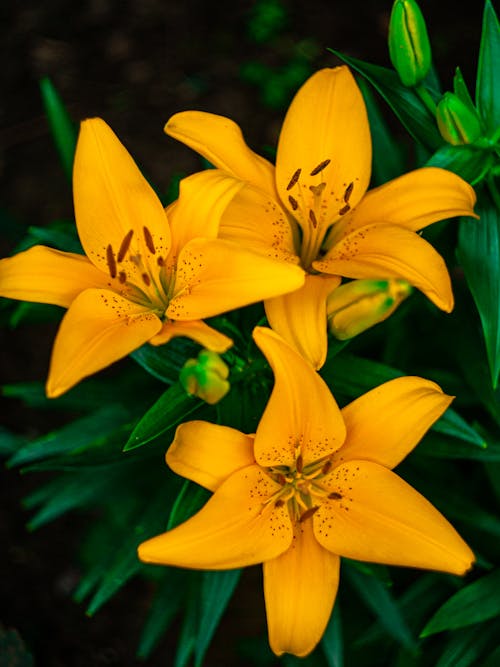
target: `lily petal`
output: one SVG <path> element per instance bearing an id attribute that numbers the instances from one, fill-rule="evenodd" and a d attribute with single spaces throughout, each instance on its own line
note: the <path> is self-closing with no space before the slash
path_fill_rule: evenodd
<path id="1" fill-rule="evenodd" d="M 219 115 L 197 111 L 179 112 L 170 118 L 164 129 L 167 134 L 182 142 L 199 153 L 217 168 L 221 169 L 241 180 L 246 181 L 262 189 L 271 194 L 275 194 L 274 175 L 274 168 L 272 164 L 251 150 L 245 142 L 240 129 L 237 124 L 228 118 Z"/>
<path id="2" fill-rule="evenodd" d="M 82 122 L 76 150 L 73 175 L 73 190 L 76 221 L 81 242 L 89 259 L 98 267 L 107 273 L 110 269 L 109 262 L 109 253 L 120 256 L 120 248 L 128 247 L 133 255 L 145 259 L 150 256 L 151 238 L 155 249 L 153 265 L 157 272 L 156 257 L 166 258 L 170 249 L 170 232 L 163 206 L 153 190 L 141 173 L 131 156 L 108 125 L 99 117 Z M 132 237 L 127 236 L 133 231 Z"/>
<path id="3" fill-rule="evenodd" d="M 109 290 L 89 289 L 83 292 L 74 300 L 62 321 L 55 340 L 46 390 L 49 397 L 56 397 L 65 392 L 86 376 L 93 374 L 125 356 L 145 343 L 161 329 L 161 321 L 155 314 L 142 307 L 138 306 Z"/>
<path id="4" fill-rule="evenodd" d="M 340 212 L 348 202 L 351 209 L 361 200 L 368 186 L 371 169 L 371 139 L 366 109 L 360 90 L 348 68 L 343 66 L 331 69 L 322 69 L 309 78 L 297 93 L 288 110 L 280 135 L 276 163 L 276 182 L 280 198 L 293 216 L 297 218 L 305 232 L 310 226 L 309 210 L 315 210 L 318 224 L 330 224 L 340 217 Z M 318 186 L 324 194 L 318 207 L 315 199 Z M 352 186 L 344 200 L 347 188 L 352 182 Z M 298 181 L 293 182 L 299 168 Z"/>
<path id="5" fill-rule="evenodd" d="M 354 459 L 370 460 L 392 469 L 410 453 L 434 422 L 441 416 L 454 398 L 444 394 L 438 385 L 433 382 L 417 377 L 406 376 L 389 381 L 364 394 L 342 409 L 342 413 L 347 429 L 347 436 L 342 448 L 333 455 L 333 461 L 348 461 Z"/>
<path id="6" fill-rule="evenodd" d="M 139 558 L 145 562 L 189 568 L 221 570 L 248 566 L 275 558 L 289 548 L 293 535 L 292 525 L 286 506 L 276 507 L 273 503 L 263 504 L 281 487 L 257 466 L 253 465 L 237 471 L 218 487 L 214 494 L 198 513 L 172 530 L 148 540 L 140 545 L 138 551 Z"/>
<path id="7" fill-rule="evenodd" d="M 260 466 L 270 467 L 278 465 L 294 465 L 299 452 L 305 465 L 331 454 L 339 448 L 345 439 L 345 426 L 339 409 L 328 387 L 307 361 L 275 332 L 268 328 L 256 327 L 253 332 L 253 338 L 272 368 L 275 380 L 272 393 L 257 429 L 255 441 L 255 457 Z"/>
<path id="8" fill-rule="evenodd" d="M 325 361 L 327 352 L 327 303 L 328 297 L 341 281 L 340 277 L 311 275 L 306 274 L 305 281 L 303 287 L 290 293 L 265 301 L 265 309 L 270 326 L 298 351 L 316 370 L 322 367 Z"/>
<path id="9" fill-rule="evenodd" d="M 449 275 L 444 261 L 434 248 L 416 233 L 396 225 L 373 224 L 354 231 L 335 244 L 323 259 L 313 263 L 313 267 L 319 271 L 351 278 L 369 278 L 373 279 L 394 278 L 402 278 L 423 292 L 437 307 L 449 313 L 453 308 L 453 297 Z"/>
<path id="10" fill-rule="evenodd" d="M 281 655 L 286 652 L 299 656 L 304 656 L 311 652 L 321 639 L 333 608 L 339 581 L 339 557 L 320 546 L 313 534 L 311 521 L 307 521 L 297 529 L 296 538 L 288 550 L 277 558 L 264 563 L 264 589 L 270 646 L 276 655 Z"/>
<path id="11" fill-rule="evenodd" d="M 405 174 L 368 192 L 346 221 L 350 231 L 375 222 L 389 223 L 399 225 L 411 230 L 417 231 L 437 221 L 461 215 L 474 216 L 473 208 L 477 198 L 472 187 L 456 174 L 444 169 L 432 167 L 426 167 Z"/>
<path id="12" fill-rule="evenodd" d="M 12 257 L 0 260 L 0 295 L 8 298 L 56 305 L 68 308 L 77 295 L 84 290 L 91 287 L 108 287 L 110 283 L 110 277 L 98 269 L 83 255 L 59 251 L 45 246 L 35 246 Z"/>
<path id="13" fill-rule="evenodd" d="M 358 460 L 349 462 L 336 468 L 322 480 L 322 485 L 335 495 L 320 506 L 313 517 L 314 532 L 319 543 L 327 549 L 342 556 L 358 560 L 442 571 L 462 575 L 468 571 L 474 562 L 474 554 L 451 525 L 424 497 L 390 470 L 374 462 Z"/>
<path id="14" fill-rule="evenodd" d="M 228 337 L 210 326 L 201 320 L 195 320 L 183 322 L 170 320 L 163 323 L 162 328 L 159 333 L 152 338 L 149 343 L 156 346 L 165 344 L 175 337 L 183 336 L 191 339 L 206 348 L 215 352 L 222 353 L 226 351 L 233 345 L 233 341 Z"/>
<path id="15" fill-rule="evenodd" d="M 255 463 L 253 452 L 254 437 L 242 433 L 235 429 L 202 421 L 191 421 L 182 424 L 178 427 L 173 441 L 166 454 L 166 461 L 170 468 L 179 475 L 193 481 L 214 492 L 233 472 Z"/>
<path id="16" fill-rule="evenodd" d="M 179 256 L 174 294 L 167 310 L 167 316 L 174 320 L 202 319 L 299 288 L 304 283 L 304 271 L 298 267 L 284 262 L 276 261 L 241 247 L 236 243 L 219 239 L 193 239 L 184 247 Z"/>

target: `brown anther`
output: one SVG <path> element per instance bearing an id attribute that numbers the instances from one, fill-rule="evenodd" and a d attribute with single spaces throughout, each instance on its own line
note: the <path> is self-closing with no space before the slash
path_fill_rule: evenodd
<path id="1" fill-rule="evenodd" d="M 336 492 L 333 492 L 328 495 L 329 500 L 330 499 L 338 500 L 342 499 L 342 495 L 340 493 Z"/>
<path id="2" fill-rule="evenodd" d="M 350 209 L 351 208 L 349 204 L 347 204 L 339 210 L 339 215 L 343 215 L 347 213 Z"/>
<path id="3" fill-rule="evenodd" d="M 144 225 L 143 230 L 144 236 L 146 244 L 147 247 L 152 254 L 156 254 L 156 251 L 151 233 L 149 229 L 145 226 Z"/>
<path id="4" fill-rule="evenodd" d="M 318 223 L 317 220 L 316 216 L 313 210 L 311 208 L 309 211 L 309 218 L 314 228 L 316 228 Z"/>
<path id="5" fill-rule="evenodd" d="M 165 265 L 165 261 L 163 257 L 159 256 L 157 259 L 157 262 L 158 266 L 163 267 Z"/>
<path id="6" fill-rule="evenodd" d="M 294 173 L 290 181 L 287 186 L 286 190 L 288 191 L 289 190 L 296 184 L 299 179 L 301 172 L 301 168 L 298 168 Z"/>
<path id="7" fill-rule="evenodd" d="M 344 193 L 344 200 L 346 204 L 348 203 L 353 190 L 354 184 L 352 181 L 347 187 Z"/>
<path id="8" fill-rule="evenodd" d="M 298 206 L 298 202 L 297 201 L 293 196 L 289 195 L 288 198 L 291 206 L 294 211 L 297 210 Z"/>
<path id="9" fill-rule="evenodd" d="M 333 465 L 331 460 L 327 460 L 329 461 L 326 461 L 322 468 L 321 472 L 326 475 L 331 469 Z"/>
<path id="10" fill-rule="evenodd" d="M 303 459 L 302 454 L 299 454 L 296 461 L 296 468 L 297 472 L 301 473 L 303 469 Z"/>
<path id="11" fill-rule="evenodd" d="M 117 274 L 117 270 L 116 263 L 114 255 L 111 244 L 109 244 L 106 249 L 106 262 L 108 266 L 111 278 L 115 278 Z"/>
<path id="12" fill-rule="evenodd" d="M 317 185 L 310 185 L 309 188 L 314 195 L 319 197 L 322 193 L 325 187 L 326 187 L 326 184 L 327 183 L 323 182 Z"/>
<path id="13" fill-rule="evenodd" d="M 117 260 L 119 263 L 123 261 L 126 255 L 130 245 L 134 232 L 133 230 L 129 230 L 129 231 L 124 238 L 121 243 L 117 257 Z"/>
<path id="14" fill-rule="evenodd" d="M 278 473 L 277 478 L 277 482 L 282 485 L 285 485 L 286 483 L 286 478 L 282 473 Z"/>
<path id="15" fill-rule="evenodd" d="M 148 273 L 142 273 L 141 275 L 143 282 L 147 285 L 145 286 L 150 286 L 151 282 L 151 279 Z"/>
<path id="16" fill-rule="evenodd" d="M 311 171 L 310 176 L 314 176 L 321 172 L 331 161 L 330 159 L 327 159 L 323 161 L 318 165 Z"/>
<path id="17" fill-rule="evenodd" d="M 119 281 L 122 285 L 123 284 L 126 282 L 127 277 L 125 272 L 124 271 L 120 271 L 118 275 Z"/>
<path id="18" fill-rule="evenodd" d="M 285 502 L 283 499 L 278 499 L 275 503 L 275 507 L 278 508 L 284 506 Z"/>
<path id="19" fill-rule="evenodd" d="M 301 523 L 305 521 L 313 515 L 319 508 L 319 506 L 315 506 L 303 512 L 299 519 L 299 523 Z"/>

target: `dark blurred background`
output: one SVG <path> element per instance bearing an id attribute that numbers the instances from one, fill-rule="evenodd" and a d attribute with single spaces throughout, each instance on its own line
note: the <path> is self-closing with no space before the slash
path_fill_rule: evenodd
<path id="1" fill-rule="evenodd" d="M 91 0 L 79 3 L 55 0 L 10 2 L 1 6 L 0 137 L 1 211 L 0 255 L 8 255 L 29 225 L 42 226 L 55 219 L 72 218 L 71 188 L 60 166 L 44 114 L 39 91 L 39 79 L 49 76 L 64 100 L 74 121 L 100 115 L 110 124 L 158 190 L 167 192 L 171 179 L 200 169 L 201 163 L 195 154 L 162 133 L 168 116 L 180 110 L 197 109 L 228 115 L 240 124 L 251 147 L 265 154 L 276 142 L 283 114 L 297 86 L 317 68 L 340 64 L 327 47 L 382 65 L 389 65 L 386 40 L 391 1 L 369 0 L 260 0 L 256 2 L 141 0 Z M 171 664 L 175 635 L 168 637 L 149 661 L 140 664 L 134 654 L 150 594 L 138 580 L 128 585 L 91 620 L 70 597 L 79 575 L 75 554 L 86 517 L 66 517 L 31 534 L 24 528 L 30 514 L 21 508 L 21 499 L 39 483 L 37 475 L 24 477 L 1 467 L 0 562 L 0 667 L 32 664 L 22 661 L 23 641 L 40 667 L 146 666 Z M 445 89 L 450 89 L 455 66 L 459 65 L 469 86 L 473 89 L 481 24 L 481 3 L 458 4 L 452 0 L 420 1 L 427 22 L 436 66 Z M 47 323 L 0 330 L 0 384 L 45 379 L 55 327 Z M 233 624 L 247 623 L 247 636 L 266 631 L 259 574 L 251 569 L 238 590 L 207 657 L 207 667 L 241 665 L 230 649 Z M 25 436 L 37 436 L 57 422 L 57 415 L 25 409 L 18 400 L 2 398 L 1 425 Z M 244 616 L 247 608 L 257 609 L 251 621 Z M 5 647 L 11 645 L 10 663 Z M 398 128 L 388 111 L 388 121 Z"/>

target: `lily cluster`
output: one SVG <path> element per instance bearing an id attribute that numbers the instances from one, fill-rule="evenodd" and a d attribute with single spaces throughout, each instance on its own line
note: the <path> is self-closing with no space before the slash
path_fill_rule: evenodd
<path id="1" fill-rule="evenodd" d="M 85 378 L 147 343 L 161 346 L 177 336 L 188 336 L 209 352 L 190 362 L 181 381 L 188 391 L 216 403 L 229 389 L 226 366 L 212 354 L 227 352 L 233 341 L 203 320 L 263 300 L 269 327 L 255 327 L 252 336 L 274 372 L 274 387 L 255 434 L 247 434 L 220 424 L 196 421 L 180 425 L 165 458 L 175 472 L 214 492 L 204 508 L 181 525 L 140 545 L 139 556 L 143 561 L 189 568 L 228 569 L 262 563 L 270 643 L 274 653 L 308 654 L 320 640 L 332 610 L 338 586 L 340 557 L 465 574 L 475 557 L 444 516 L 391 470 L 411 451 L 453 400 L 431 381 L 405 376 L 376 388 L 341 410 L 318 372 L 326 360 L 329 332 L 345 340 L 388 317 L 415 287 L 446 313 L 454 308 L 450 279 L 444 260 L 418 232 L 439 219 L 473 214 L 474 190 L 457 175 L 439 168 L 418 169 L 370 191 L 371 134 L 362 95 L 348 67 L 317 71 L 298 91 L 287 113 L 279 139 L 275 166 L 251 150 L 234 121 L 197 110 L 176 114 L 167 122 L 165 132 L 199 152 L 215 167 L 182 179 L 178 199 L 165 208 L 109 125 L 97 118 L 82 122 L 74 163 L 74 199 L 76 223 L 85 255 L 39 246 L 0 261 L 0 296 L 67 307 L 55 341 L 46 389 L 49 397 L 57 397 Z"/>

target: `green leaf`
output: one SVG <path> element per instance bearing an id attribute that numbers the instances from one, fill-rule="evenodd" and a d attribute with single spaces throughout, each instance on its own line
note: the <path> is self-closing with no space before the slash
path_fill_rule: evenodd
<path id="1" fill-rule="evenodd" d="M 448 145 L 440 147 L 427 162 L 425 166 L 432 166 L 450 170 L 460 176 L 472 185 L 478 184 L 486 175 L 490 169 L 494 161 L 494 157 L 491 152 L 470 144 L 465 145 Z"/>
<path id="2" fill-rule="evenodd" d="M 482 667 L 498 667 L 500 664 L 500 646 L 493 650 L 491 654 L 490 654 L 483 660 Z"/>
<path id="3" fill-rule="evenodd" d="M 48 77 L 44 77 L 40 82 L 40 86 L 43 103 L 48 117 L 49 123 L 58 152 L 65 172 L 71 182 L 73 162 L 77 139 L 77 132 L 73 123 L 56 89 Z"/>
<path id="4" fill-rule="evenodd" d="M 476 667 L 483 664 L 481 657 L 487 648 L 492 648 L 497 643 L 500 629 L 497 625 L 486 625 L 473 628 L 468 628 L 458 633 L 453 633 L 450 638 L 439 660 L 435 663 L 435 667 Z"/>
<path id="5" fill-rule="evenodd" d="M 172 508 L 168 521 L 167 530 L 170 530 L 188 519 L 202 507 L 210 496 L 210 493 L 202 487 L 188 480 L 185 480 Z"/>
<path id="6" fill-rule="evenodd" d="M 484 197 L 477 204 L 476 211 L 480 217 L 476 219 L 466 217 L 460 220 L 457 255 L 464 271 L 467 282 L 480 316 L 486 347 L 492 386 L 496 389 L 500 367 L 500 212 Z"/>
<path id="7" fill-rule="evenodd" d="M 480 114 L 486 125 L 488 133 L 492 134 L 499 131 L 500 123 L 500 89 L 498 84 L 500 55 L 500 26 L 492 4 L 490 0 L 486 0 L 484 10 L 477 75 L 476 90 L 476 103 Z"/>
<path id="8" fill-rule="evenodd" d="M 469 443 L 463 443 L 459 442 L 455 439 L 443 437 L 443 435 L 436 436 L 434 433 L 428 433 L 418 448 L 418 454 L 434 458 L 453 459 L 461 459 L 474 460 L 484 462 L 500 462 L 500 443 L 496 442 L 490 442 L 485 444 L 485 448 L 471 447 Z"/>
<path id="9" fill-rule="evenodd" d="M 142 446 L 163 434 L 178 424 L 204 404 L 199 400 L 188 395 L 178 382 L 166 390 L 156 402 L 143 416 L 133 430 L 124 448 L 125 452 Z"/>
<path id="10" fill-rule="evenodd" d="M 370 64 L 363 61 L 330 49 L 329 50 L 366 78 L 376 89 L 389 105 L 404 126 L 417 142 L 421 142 L 431 153 L 444 144 L 438 131 L 434 116 L 430 112 L 416 93 L 402 84 L 397 73 L 392 70 L 376 65 Z"/>
<path id="11" fill-rule="evenodd" d="M 322 638 L 321 643 L 321 647 L 327 663 L 328 667 L 344 667 L 342 625 L 341 620 L 340 605 L 337 603 L 334 608 L 329 621 Z"/>
<path id="12" fill-rule="evenodd" d="M 26 443 L 26 439 L 14 433 L 12 433 L 6 429 L 0 426 L 0 457 L 8 456 L 12 455 L 24 447 Z"/>
<path id="13" fill-rule="evenodd" d="M 453 86 L 455 94 L 459 97 L 462 102 L 471 110 L 475 110 L 475 107 L 467 86 L 464 79 L 461 71 L 458 66 L 455 71 L 453 82 Z"/>
<path id="14" fill-rule="evenodd" d="M 145 344 L 130 354 L 130 355 L 140 366 L 154 377 L 168 384 L 172 384 L 178 380 L 180 372 L 187 358 L 196 357 L 200 347 L 188 339 L 182 338 L 178 338 L 171 341 L 166 345 L 156 347 L 149 344 Z"/>
<path id="15" fill-rule="evenodd" d="M 424 637 L 446 630 L 461 628 L 493 618 L 500 615 L 500 568 L 463 588 L 456 593 L 444 603 L 432 617 L 419 636 Z"/>

